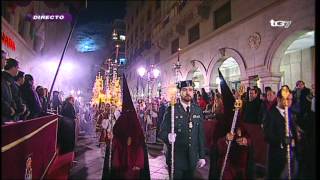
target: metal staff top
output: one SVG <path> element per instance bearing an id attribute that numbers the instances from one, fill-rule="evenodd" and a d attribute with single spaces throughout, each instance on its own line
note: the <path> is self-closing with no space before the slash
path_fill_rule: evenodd
<path id="1" fill-rule="evenodd" d="M 239 95 L 239 96 L 236 100 L 234 105 L 235 109 L 235 111 L 234 115 L 230 132 L 233 134 L 234 132 L 235 127 L 237 120 L 238 115 L 238 111 L 242 108 L 243 104 L 241 97 L 244 93 L 244 86 L 242 85 L 240 85 L 240 87 L 238 91 Z M 220 180 L 222 180 L 224 171 L 226 166 L 227 161 L 230 150 L 231 144 L 231 142 L 229 142 L 227 148 L 227 149 L 224 160 L 221 170 L 220 175 Z"/>

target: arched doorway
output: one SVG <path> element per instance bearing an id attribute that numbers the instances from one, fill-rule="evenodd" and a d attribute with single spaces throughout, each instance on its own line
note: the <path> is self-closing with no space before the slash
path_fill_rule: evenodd
<path id="1" fill-rule="evenodd" d="M 315 81 L 315 48 L 314 31 L 309 31 L 300 34 L 296 36 L 295 40 L 291 43 L 282 55 L 280 59 L 281 85 L 287 84 L 292 90 L 295 86 L 295 84 L 298 80 L 302 80 L 305 82 L 306 86 L 310 87 Z"/>
<path id="2" fill-rule="evenodd" d="M 198 69 L 200 68 L 195 68 L 191 70 L 190 70 L 187 75 L 187 80 L 192 80 L 195 86 L 195 89 L 199 89 L 204 88 L 205 84 L 204 81 L 204 77 L 200 70 Z"/>
<path id="3" fill-rule="evenodd" d="M 240 71 L 240 67 L 236 60 L 232 57 L 228 57 L 228 58 L 222 61 L 218 62 L 217 63 L 212 70 L 213 72 L 212 74 L 211 72 L 210 83 L 210 87 L 213 89 L 217 89 L 219 85 L 218 71 L 218 67 L 219 68 L 227 83 L 231 90 L 232 89 L 238 89 L 240 85 L 240 79 L 241 75 Z"/>
<path id="4" fill-rule="evenodd" d="M 291 75 L 296 76 L 289 81 L 290 74 L 289 76 L 283 69 L 283 67 L 280 71 L 280 66 L 291 64 L 285 59 L 283 59 L 286 54 L 291 54 L 287 50 L 292 43 L 297 40 L 302 36 L 309 32 L 309 35 L 311 35 L 310 31 L 314 31 L 315 27 L 315 20 L 313 15 L 309 17 L 302 18 L 293 23 L 286 31 L 282 31 L 276 38 L 272 43 L 268 50 L 265 60 L 265 64 L 271 76 L 266 77 L 263 80 L 264 86 L 269 86 L 273 89 L 277 90 L 285 83 L 292 82 L 300 76 L 302 81 L 303 79 L 306 83 L 306 86 L 310 86 L 309 81 L 302 77 L 301 72 L 305 71 L 311 71 L 311 73 L 309 72 L 309 78 L 311 75 L 312 82 L 314 82 L 315 76 L 315 64 L 310 67 L 304 67 L 308 64 L 304 64 L 305 61 L 302 57 L 302 63 L 300 63 L 301 67 L 300 68 L 300 72 L 298 72 L 298 63 L 292 63 L 296 65 L 290 66 L 286 66 L 291 68 Z M 314 48 L 310 47 L 312 57 L 314 58 L 312 51 L 315 51 Z M 288 84 L 292 90 L 295 86 L 295 84 L 292 85 Z M 316 60 L 311 60 L 314 62 Z M 296 72 L 293 70 L 296 69 Z M 301 51 L 300 54 L 301 57 Z"/>

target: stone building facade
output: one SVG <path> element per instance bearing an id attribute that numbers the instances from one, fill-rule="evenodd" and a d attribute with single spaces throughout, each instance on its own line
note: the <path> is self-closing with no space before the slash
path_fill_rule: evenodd
<path id="1" fill-rule="evenodd" d="M 138 79 L 137 70 L 139 66 L 148 66 L 154 63 L 161 71 L 160 79 L 162 92 L 166 91 L 166 87 L 175 82 L 173 67 L 178 58 L 178 48 L 180 48 L 179 57 L 181 65 L 181 79 L 187 79 L 194 78 L 198 83 L 198 88 L 214 89 L 218 87 L 216 79 L 218 74 L 217 69 L 224 65 L 224 74 L 233 88 L 237 88 L 239 83 L 249 86 L 257 85 L 262 89 L 267 86 L 271 86 L 273 90 L 278 90 L 282 84 L 287 84 L 293 89 L 297 80 L 305 80 L 307 87 L 314 83 L 315 75 L 314 68 L 315 58 L 314 37 L 315 21 L 315 0 L 309 0 L 302 1 L 296 0 L 268 0 L 264 1 L 254 0 L 230 0 L 212 1 L 207 0 L 203 1 L 158 1 L 128 2 L 127 7 L 127 14 L 125 18 L 127 25 L 127 33 L 126 50 L 128 59 L 127 74 L 129 87 L 143 86 L 137 83 Z M 138 93 L 132 90 L 133 95 Z"/>

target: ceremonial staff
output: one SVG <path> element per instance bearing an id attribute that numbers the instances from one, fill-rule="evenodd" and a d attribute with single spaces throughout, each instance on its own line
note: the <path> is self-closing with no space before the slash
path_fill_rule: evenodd
<path id="1" fill-rule="evenodd" d="M 234 131 L 237 120 L 238 113 L 242 106 L 243 101 L 242 103 L 241 96 L 243 95 L 244 91 L 244 86 L 241 85 L 238 92 L 239 92 L 239 96 L 236 100 L 234 105 L 235 109 L 235 111 L 234 115 L 230 132 L 232 134 L 234 134 Z M 222 168 L 221 167 L 220 180 L 222 180 L 224 171 L 226 166 L 226 164 L 228 157 L 231 145 L 231 142 L 233 141 L 229 141 L 228 144 L 227 150 L 225 156 Z"/>
<path id="2" fill-rule="evenodd" d="M 170 98 L 171 114 L 171 134 L 174 134 L 174 108 L 176 101 L 176 92 L 177 90 L 175 86 L 171 86 L 173 87 L 169 87 L 169 89 L 168 94 Z M 171 142 L 171 172 L 170 176 L 171 175 L 170 179 L 173 179 L 174 175 L 173 177 L 174 169 L 174 142 L 175 141 Z"/>
<path id="3" fill-rule="evenodd" d="M 53 81 L 51 85 L 48 97 L 48 101 L 50 104 L 50 100 L 54 85 L 56 81 L 57 76 L 59 72 L 63 59 L 68 46 L 73 33 L 78 19 L 78 17 L 80 13 L 81 12 L 78 12 L 76 18 L 75 16 L 75 20 L 73 22 L 72 27 L 70 31 L 65 45 L 59 62 Z M 87 8 L 87 0 L 85 0 L 85 8 Z"/>
<path id="4" fill-rule="evenodd" d="M 290 180 L 291 178 L 291 149 L 290 142 L 291 144 L 290 132 L 288 108 L 289 104 L 288 99 L 287 99 L 290 94 L 288 87 L 284 86 L 281 88 L 282 102 L 285 108 L 285 128 L 286 138 L 285 142 L 287 147 L 287 157 L 288 175 L 288 179 Z"/>
<path id="5" fill-rule="evenodd" d="M 120 47 L 117 43 L 116 48 L 116 55 L 115 62 L 113 65 L 113 72 L 112 83 L 111 93 L 112 97 L 111 100 L 111 104 L 109 118 L 111 127 L 109 128 L 111 129 L 110 131 L 111 137 L 110 135 L 109 153 L 109 159 L 108 163 L 109 167 L 109 172 L 111 172 L 112 153 L 113 139 L 113 120 L 115 120 L 114 114 L 116 110 L 115 91 L 115 86 L 117 78 L 117 69 L 116 69 L 118 66 L 118 59 L 119 47 Z M 111 106 L 115 105 L 114 106 L 114 107 Z M 112 101 L 113 99 L 113 103 Z"/>
<path id="6" fill-rule="evenodd" d="M 178 59 L 173 68 L 175 72 L 175 86 L 174 86 L 170 88 L 169 86 L 169 92 L 168 92 L 170 99 L 171 103 L 171 134 L 174 134 L 174 106 L 178 98 L 179 101 L 180 96 L 179 92 L 177 90 L 176 85 L 180 86 L 179 83 L 180 83 L 179 74 L 180 73 L 181 75 L 180 67 L 181 69 L 180 60 L 179 62 L 180 52 L 181 48 L 178 48 Z M 169 178 L 173 179 L 174 175 L 174 140 L 171 145 L 171 177 Z"/>

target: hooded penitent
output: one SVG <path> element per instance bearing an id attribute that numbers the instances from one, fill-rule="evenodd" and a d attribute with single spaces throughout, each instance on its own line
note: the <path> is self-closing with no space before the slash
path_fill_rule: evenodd
<path id="1" fill-rule="evenodd" d="M 108 164 L 109 160 L 109 151 L 107 148 L 105 158 L 103 174 L 103 179 L 150 179 L 150 174 L 149 170 L 148 157 L 144 136 L 132 101 L 127 83 L 125 76 L 123 76 L 123 96 L 122 94 L 123 101 L 122 108 L 122 112 L 115 124 L 113 130 L 113 149 L 112 153 L 111 174 L 110 173 Z"/>
<path id="2" fill-rule="evenodd" d="M 225 144 L 225 137 L 228 132 L 230 132 L 234 114 L 235 113 L 234 108 L 235 99 L 222 74 L 219 69 L 220 86 L 224 107 L 224 113 L 223 115 L 217 124 L 217 131 L 215 131 L 213 135 L 214 143 L 211 149 L 210 156 L 210 162 L 209 179 L 215 179 L 219 178 L 221 169 L 221 165 L 223 161 L 225 156 L 225 152 L 221 152 L 217 149 L 227 149 L 224 147 L 220 147 Z M 241 177 L 245 177 L 251 179 L 253 176 L 253 149 L 251 145 L 248 146 L 247 150 L 243 151 L 243 148 L 239 148 L 239 147 L 235 145 L 231 145 L 229 156 L 232 164 L 232 168 L 240 169 L 243 168 L 245 172 L 244 176 L 240 175 Z M 242 123 L 242 115 L 241 109 L 238 114 L 237 121 L 235 127 L 235 133 L 237 129 L 241 129 L 241 136 L 249 138 L 248 134 L 245 129 Z M 227 164 L 226 169 L 228 169 L 231 165 Z M 219 143 L 222 138 L 224 143 Z M 234 176 L 239 177 L 238 174 Z M 235 139 L 237 136 L 235 134 Z M 235 144 L 235 142 L 232 143 Z"/>

